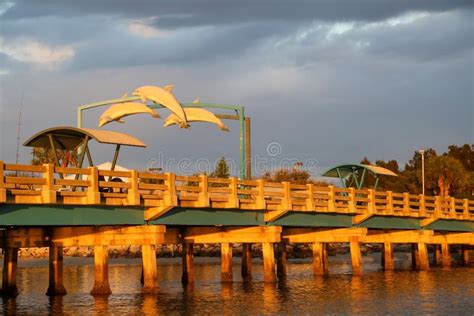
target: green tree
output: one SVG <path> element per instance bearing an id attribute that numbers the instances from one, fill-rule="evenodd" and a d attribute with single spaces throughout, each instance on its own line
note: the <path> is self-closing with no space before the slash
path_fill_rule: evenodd
<path id="1" fill-rule="evenodd" d="M 458 159 L 463 165 L 466 170 L 470 172 L 474 172 L 474 145 L 464 144 L 465 145 L 461 146 L 452 145 L 448 147 L 448 151 L 445 155 Z"/>
<path id="2" fill-rule="evenodd" d="M 461 162 L 455 158 L 443 155 L 444 156 L 433 157 L 427 161 L 425 172 L 425 183 L 426 189 L 437 195 L 445 197 L 450 195 L 457 196 L 462 196 L 469 184 L 469 177 Z"/>
<path id="3" fill-rule="evenodd" d="M 405 166 L 405 170 L 412 170 L 410 171 L 417 170 L 421 170 L 422 162 L 421 154 L 417 151 L 415 151 L 413 157 Z M 431 148 L 427 148 L 424 153 L 425 161 L 429 160 L 430 158 L 438 156 L 435 150 Z"/>
<path id="4" fill-rule="evenodd" d="M 210 175 L 210 177 L 215 178 L 229 178 L 230 174 L 230 169 L 226 161 L 225 157 L 221 157 L 217 163 L 215 169 Z"/>
<path id="5" fill-rule="evenodd" d="M 329 183 L 322 181 L 314 181 L 311 177 L 310 173 L 308 171 L 300 169 L 301 164 L 297 164 L 294 168 L 288 169 L 278 169 L 271 172 L 267 172 L 263 174 L 261 178 L 268 181 L 273 182 L 289 182 L 295 184 L 306 184 L 311 183 L 320 186 L 328 186 Z"/>

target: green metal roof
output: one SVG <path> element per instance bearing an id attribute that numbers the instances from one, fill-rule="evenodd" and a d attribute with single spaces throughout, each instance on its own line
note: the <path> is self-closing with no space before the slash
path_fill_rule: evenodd
<path id="1" fill-rule="evenodd" d="M 388 169 L 382 167 L 370 165 L 360 164 L 343 164 L 331 168 L 322 174 L 322 176 L 338 178 L 345 178 L 356 172 L 360 172 L 365 169 L 370 172 L 376 175 L 395 176 L 398 175 Z"/>

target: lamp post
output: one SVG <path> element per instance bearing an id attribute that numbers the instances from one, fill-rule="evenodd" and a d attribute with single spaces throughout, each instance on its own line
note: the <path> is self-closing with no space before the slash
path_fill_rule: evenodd
<path id="1" fill-rule="evenodd" d="M 421 155 L 422 169 L 422 194 L 425 195 L 425 173 L 424 160 L 424 156 L 425 150 L 422 149 L 418 151 Z"/>

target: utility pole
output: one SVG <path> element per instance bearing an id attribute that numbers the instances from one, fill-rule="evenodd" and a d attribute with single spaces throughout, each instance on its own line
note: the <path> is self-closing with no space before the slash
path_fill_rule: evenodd
<path id="1" fill-rule="evenodd" d="M 422 170 L 422 194 L 425 195 L 425 174 L 424 159 L 424 155 L 425 151 L 426 150 L 423 149 L 419 150 L 419 152 L 421 154 Z"/>

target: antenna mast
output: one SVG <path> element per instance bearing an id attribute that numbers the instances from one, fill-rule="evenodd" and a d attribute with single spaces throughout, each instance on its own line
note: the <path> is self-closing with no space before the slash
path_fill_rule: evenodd
<path id="1" fill-rule="evenodd" d="M 21 124 L 21 120 L 23 104 L 24 95 L 24 91 L 23 90 L 22 94 L 20 106 L 19 116 L 18 121 L 17 131 L 17 135 L 16 154 L 16 164 L 20 163 L 19 162 L 19 144 L 20 140 Z"/>

